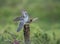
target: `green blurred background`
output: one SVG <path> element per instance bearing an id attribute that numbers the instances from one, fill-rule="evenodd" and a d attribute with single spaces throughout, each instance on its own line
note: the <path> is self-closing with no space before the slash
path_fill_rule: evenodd
<path id="1" fill-rule="evenodd" d="M 33 17 L 38 17 L 39 18 L 37 22 L 34 22 L 30 24 L 30 28 L 31 32 L 30 30 L 31 34 L 30 32 L 31 36 L 30 34 L 31 38 L 31 44 L 60 44 L 60 0 L 0 0 L 0 44 L 6 44 L 4 43 L 9 44 L 9 42 L 5 42 L 4 40 L 6 40 L 10 39 L 12 42 L 13 40 L 12 36 L 7 33 L 4 33 L 5 29 L 6 30 L 9 32 L 11 32 L 15 34 L 16 35 L 16 39 L 19 40 L 23 41 L 20 43 L 23 44 L 24 42 L 23 34 L 23 30 L 22 30 L 18 33 L 17 34 L 16 30 L 18 26 L 18 23 L 16 23 L 12 20 L 15 18 L 16 18 L 16 17 L 21 15 L 21 11 L 20 13 L 21 9 L 25 8 L 23 9 L 27 10 L 28 14 L 32 17 L 35 18 Z"/>

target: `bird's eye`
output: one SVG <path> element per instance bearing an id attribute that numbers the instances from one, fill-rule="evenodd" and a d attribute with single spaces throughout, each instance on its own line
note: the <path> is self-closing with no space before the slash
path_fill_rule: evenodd
<path id="1" fill-rule="evenodd" d="M 26 13 L 25 13 L 26 15 L 28 14 Z"/>

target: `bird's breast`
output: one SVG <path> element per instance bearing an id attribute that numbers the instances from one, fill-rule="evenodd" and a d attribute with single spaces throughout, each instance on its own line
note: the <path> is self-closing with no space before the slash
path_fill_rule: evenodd
<path id="1" fill-rule="evenodd" d="M 27 17 L 25 18 L 24 19 L 25 24 L 28 20 L 28 17 Z"/>

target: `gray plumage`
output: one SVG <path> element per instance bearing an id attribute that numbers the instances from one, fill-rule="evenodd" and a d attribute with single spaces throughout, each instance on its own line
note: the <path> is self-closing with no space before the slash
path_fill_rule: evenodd
<path id="1" fill-rule="evenodd" d="M 17 30 L 18 33 L 23 27 L 24 25 L 24 22 L 20 22 L 19 26 Z"/>
<path id="2" fill-rule="evenodd" d="M 17 21 L 21 20 L 20 21 L 20 22 L 19 26 L 17 30 L 18 33 L 28 21 L 29 19 L 29 17 L 26 11 L 22 11 L 22 16 L 16 19 L 19 19 Z"/>

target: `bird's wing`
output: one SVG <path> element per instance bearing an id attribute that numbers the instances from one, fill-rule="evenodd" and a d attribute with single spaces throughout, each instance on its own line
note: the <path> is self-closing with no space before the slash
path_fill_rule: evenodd
<path id="1" fill-rule="evenodd" d="M 20 17 L 18 17 L 13 20 L 15 21 L 19 21 L 20 19 Z"/>
<path id="2" fill-rule="evenodd" d="M 22 28 L 24 26 L 24 22 L 20 22 L 19 26 L 17 30 L 18 33 Z"/>
<path id="3" fill-rule="evenodd" d="M 20 17 L 18 17 L 13 20 L 15 21 L 19 21 L 23 19 L 22 16 Z"/>

